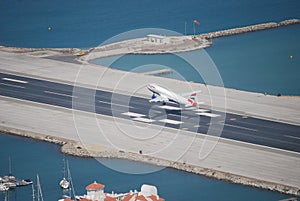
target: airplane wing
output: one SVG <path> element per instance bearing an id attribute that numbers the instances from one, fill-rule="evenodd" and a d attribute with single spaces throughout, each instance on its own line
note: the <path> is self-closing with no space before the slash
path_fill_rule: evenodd
<path id="1" fill-rule="evenodd" d="M 189 95 L 193 94 L 197 93 L 195 94 L 202 92 L 201 90 L 196 90 L 198 91 L 194 91 L 186 93 L 180 93 L 179 95 L 183 96 L 184 97 L 191 96 Z"/>
<path id="2" fill-rule="evenodd" d="M 160 95 L 148 101 L 151 102 L 167 102 L 170 100 L 166 97 L 164 96 L 160 96 Z"/>

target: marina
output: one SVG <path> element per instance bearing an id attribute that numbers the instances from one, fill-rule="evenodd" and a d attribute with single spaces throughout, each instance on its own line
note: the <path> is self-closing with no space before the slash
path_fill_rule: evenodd
<path id="1" fill-rule="evenodd" d="M 86 194 L 85 187 L 95 181 L 101 181 L 105 186 L 106 192 L 130 192 L 130 189 L 138 189 L 143 183 L 155 185 L 159 191 L 159 195 L 166 200 L 179 201 L 186 199 L 193 200 L 196 196 L 203 200 L 210 201 L 221 200 L 225 193 L 231 201 L 239 201 L 242 199 L 245 201 L 253 201 L 253 197 L 260 197 L 266 200 L 278 200 L 291 197 L 291 196 L 275 192 L 233 184 L 188 173 L 170 168 L 167 168 L 155 173 L 147 174 L 125 174 L 114 171 L 103 165 L 94 159 L 90 158 L 81 158 L 69 156 L 65 156 L 69 163 L 76 195 L 82 195 Z M 20 167 L 22 164 L 22 168 L 14 168 L 15 175 L 25 175 L 33 179 L 34 185 L 35 197 L 37 200 L 36 173 L 39 174 L 41 187 L 44 200 L 57 200 L 61 198 L 64 192 L 59 185 L 61 177 L 61 161 L 64 156 L 60 152 L 59 146 L 51 143 L 37 141 L 21 137 L 1 134 L 0 139 L 3 144 L 4 151 L 0 153 L 1 158 L 7 158 L 7 154 L 13 154 L 14 167 Z M 10 201 L 32 200 L 32 189 L 30 185 L 23 188 L 16 188 L 15 190 L 7 192 Z M 153 168 L 151 165 L 124 160 L 104 159 L 108 162 L 138 170 Z M 22 144 L 22 151 L 15 149 L 10 152 L 6 151 L 8 147 L 17 147 Z M 24 157 L 28 163 L 24 164 L 19 160 L 15 160 L 14 158 Z M 0 200 L 4 200 L 6 192 L 0 192 Z M 1 166 L 7 167 L 7 162 L 0 161 Z M 47 160 L 36 160 L 36 157 L 47 158 Z M 0 170 L 5 172 L 7 168 Z M 39 150 L 38 154 L 35 150 Z M 211 186 L 215 187 L 212 190 Z"/>
<path id="2" fill-rule="evenodd" d="M 11 159 L 9 156 L 9 174 L 4 176 L 0 177 L 0 191 L 9 191 L 7 190 L 13 189 L 17 187 L 20 187 L 29 185 L 33 183 L 30 179 L 19 179 L 15 177 L 12 173 L 12 170 Z"/>
<path id="3" fill-rule="evenodd" d="M 32 184 L 32 181 L 28 179 L 18 179 L 11 175 L 7 175 L 9 176 L 0 177 L 0 188 L 3 192 L 4 191 L 18 187 L 25 186 Z"/>

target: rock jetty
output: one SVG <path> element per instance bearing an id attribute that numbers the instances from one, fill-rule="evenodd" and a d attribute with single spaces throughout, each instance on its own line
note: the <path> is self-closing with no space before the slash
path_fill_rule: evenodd
<path id="1" fill-rule="evenodd" d="M 213 32 L 202 34 L 198 35 L 197 37 L 203 38 L 210 39 L 227 36 L 235 35 L 240 34 L 257 31 L 280 27 L 285 26 L 296 24 L 300 24 L 300 20 L 298 19 L 291 19 L 289 20 L 285 20 L 278 23 L 274 22 L 265 23 L 261 24 L 252 25 L 248 26 L 235 28 L 224 30 Z"/>

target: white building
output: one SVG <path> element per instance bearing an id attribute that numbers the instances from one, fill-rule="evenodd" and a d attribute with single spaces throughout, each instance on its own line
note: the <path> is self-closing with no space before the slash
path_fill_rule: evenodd
<path id="1" fill-rule="evenodd" d="M 91 184 L 86 187 L 87 193 L 86 198 L 87 200 L 96 201 L 104 201 L 105 198 L 104 187 L 106 187 L 102 184 L 100 184 L 95 181 L 95 182 Z"/>
<path id="2" fill-rule="evenodd" d="M 148 36 L 147 34 L 147 40 L 152 43 L 159 44 L 164 44 L 169 43 L 169 38 L 165 36 L 157 35 L 153 34 L 149 34 Z"/>

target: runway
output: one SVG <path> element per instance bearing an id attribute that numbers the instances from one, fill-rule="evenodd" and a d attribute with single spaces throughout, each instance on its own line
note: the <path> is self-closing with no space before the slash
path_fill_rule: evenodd
<path id="1" fill-rule="evenodd" d="M 175 105 L 171 104 L 163 105 L 159 103 L 149 103 L 148 99 L 132 96 L 128 96 L 117 93 L 113 93 L 106 91 L 96 90 L 80 87 L 74 87 L 70 85 L 35 79 L 8 74 L 0 73 L 0 95 L 10 97 L 67 108 L 92 112 L 99 114 L 117 117 L 145 123 L 146 124 L 151 124 L 205 134 L 211 135 L 215 135 L 214 131 L 224 127 L 221 134 L 221 137 L 250 143 L 272 147 L 291 151 L 300 152 L 300 127 L 298 126 L 255 118 L 228 113 L 225 114 L 217 111 L 212 111 L 206 108 L 202 108 L 190 110 L 184 110 Z M 149 91 L 149 98 L 153 95 Z"/>

